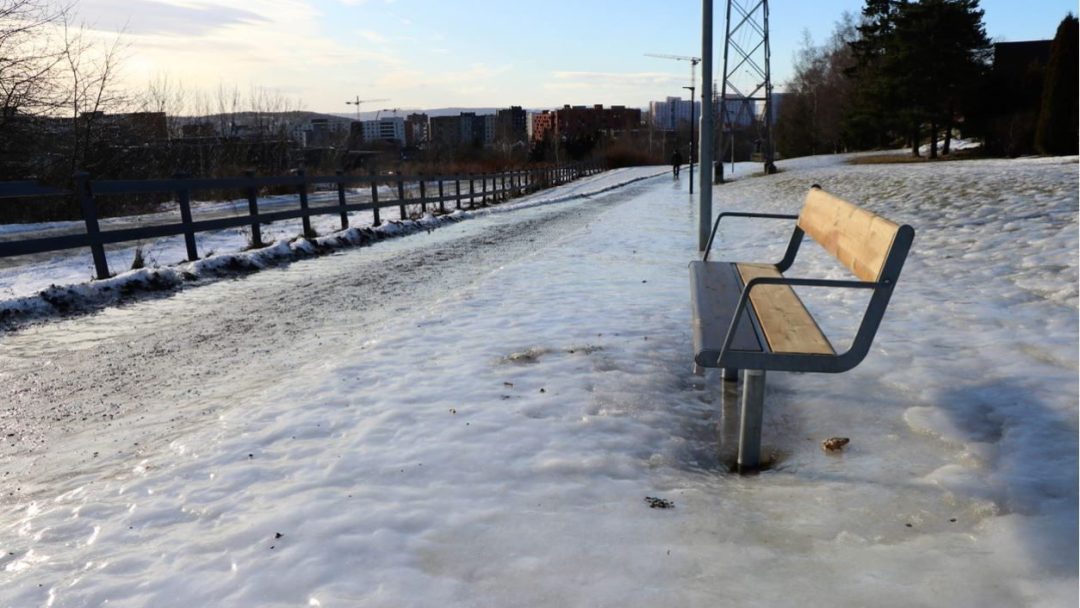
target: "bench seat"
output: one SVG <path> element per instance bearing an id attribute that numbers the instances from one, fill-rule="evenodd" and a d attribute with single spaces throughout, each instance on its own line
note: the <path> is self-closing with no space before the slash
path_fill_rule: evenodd
<path id="1" fill-rule="evenodd" d="M 835 351 L 794 290 L 785 285 L 767 285 L 755 289 L 750 296 L 750 303 L 737 326 L 731 348 L 735 350 L 762 353 L 782 353 L 835 355 Z M 774 265 L 705 261 L 694 261 L 690 263 L 692 315 L 692 334 L 696 365 L 703 367 L 720 367 L 718 360 L 741 294 L 747 282 L 756 277 L 783 277 Z"/>
<path id="2" fill-rule="evenodd" d="M 835 355 L 835 351 L 794 290 L 789 285 L 766 285 L 754 290 L 750 295 L 749 299 L 767 343 L 770 352 L 779 353 Z M 763 277 L 780 278 L 784 277 L 774 265 L 747 263 L 736 264 L 743 286 L 754 278 Z"/>

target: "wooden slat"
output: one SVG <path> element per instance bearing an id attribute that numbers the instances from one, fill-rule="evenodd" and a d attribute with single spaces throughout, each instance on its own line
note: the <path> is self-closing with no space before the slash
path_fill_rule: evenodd
<path id="1" fill-rule="evenodd" d="M 792 289 L 785 285 L 760 285 L 751 290 L 749 298 L 771 351 L 775 353 L 789 353 L 835 355 L 833 349 L 810 314 Z M 736 265 L 744 284 L 757 277 L 773 277 L 778 278 L 783 277 L 773 265 L 741 263 Z"/>
<path id="2" fill-rule="evenodd" d="M 896 224 L 817 188 L 812 188 L 806 198 L 798 223 L 800 228 L 834 256 L 858 277 L 866 281 L 877 281 L 898 229 Z"/>

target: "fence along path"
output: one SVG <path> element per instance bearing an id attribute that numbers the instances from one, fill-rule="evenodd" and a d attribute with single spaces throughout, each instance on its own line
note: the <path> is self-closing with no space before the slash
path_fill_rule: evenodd
<path id="1" fill-rule="evenodd" d="M 260 225 L 300 217 L 305 238 L 314 236 L 310 220 L 311 216 L 339 214 L 342 230 L 349 228 L 348 212 L 372 210 L 374 227 L 382 224 L 380 210 L 397 206 L 399 220 L 408 219 L 408 206 L 418 207 L 421 214 L 426 213 L 429 206 L 444 214 L 451 205 L 454 209 L 473 208 L 561 184 L 602 171 L 597 163 L 590 162 L 490 174 L 441 176 L 357 175 L 308 176 L 302 169 L 289 176 L 214 178 L 190 178 L 179 176 L 169 179 L 147 180 L 91 180 L 87 173 L 77 173 L 74 177 L 74 191 L 53 188 L 28 181 L 0 182 L 0 200 L 48 196 L 76 196 L 87 230 L 82 234 L 0 242 L 0 258 L 88 247 L 93 257 L 96 278 L 103 279 L 110 276 L 104 245 L 184 234 L 188 262 L 198 260 L 195 233 L 245 226 L 251 229 L 252 247 L 263 247 Z M 97 196 L 106 195 L 172 193 L 180 211 L 181 222 L 102 231 L 99 226 Z M 191 193 L 208 190 L 231 190 L 245 192 L 248 204 L 248 215 L 194 221 L 191 209 Z M 299 208 L 268 212 L 259 212 L 259 190 L 269 187 L 297 188 Z M 310 206 L 309 193 L 321 187 L 336 189 L 338 201 L 333 205 Z M 346 188 L 370 188 L 370 202 L 348 203 Z M 379 185 L 396 186 L 396 198 L 380 200 Z M 409 198 L 407 192 L 418 192 L 418 198 Z"/>

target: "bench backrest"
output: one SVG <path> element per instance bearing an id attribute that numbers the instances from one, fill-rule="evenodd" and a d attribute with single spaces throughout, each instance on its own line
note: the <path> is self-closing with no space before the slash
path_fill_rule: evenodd
<path id="1" fill-rule="evenodd" d="M 851 272 L 863 281 L 878 281 L 899 229 L 898 225 L 873 213 L 860 208 L 826 192 L 816 185 L 808 193 L 799 216 L 798 226 L 847 267 Z"/>

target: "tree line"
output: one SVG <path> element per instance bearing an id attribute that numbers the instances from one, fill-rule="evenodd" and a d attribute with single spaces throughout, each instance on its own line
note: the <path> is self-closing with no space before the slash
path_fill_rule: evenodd
<path id="1" fill-rule="evenodd" d="M 929 142 L 929 158 L 951 153 L 953 135 L 982 140 L 989 154 L 1012 155 L 1036 152 L 1046 154 L 1077 154 L 1077 19 L 1070 14 L 1061 23 L 1054 38 L 1048 63 L 1029 65 L 1019 77 L 994 67 L 994 48 L 986 33 L 979 0 L 867 0 L 858 18 L 846 13 L 826 43 L 814 45 L 807 35 L 796 59 L 795 72 L 780 105 L 775 135 L 778 152 L 785 157 L 858 150 L 909 147 L 913 156 L 919 156 L 922 144 Z"/>

